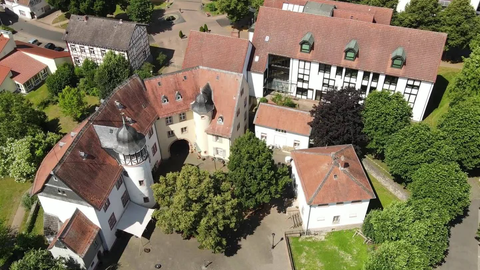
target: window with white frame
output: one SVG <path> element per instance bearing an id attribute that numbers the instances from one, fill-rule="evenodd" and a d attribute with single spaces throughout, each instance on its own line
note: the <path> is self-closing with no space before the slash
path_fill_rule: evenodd
<path id="1" fill-rule="evenodd" d="M 80 65 L 81 63 L 80 59 L 78 57 L 74 57 L 74 61 L 76 65 Z"/>
<path id="2" fill-rule="evenodd" d="M 407 101 L 411 107 L 413 107 L 415 103 L 417 95 L 418 95 L 419 88 L 421 81 L 416 80 L 412 80 L 408 79 L 404 94 L 404 97 Z"/>
<path id="3" fill-rule="evenodd" d="M 238 108 L 236 112 L 236 116 L 237 118 L 240 114 L 240 108 Z"/>
<path id="4" fill-rule="evenodd" d="M 340 76 L 340 78 L 343 74 L 343 67 L 337 67 L 336 72 L 336 76 Z"/>
<path id="5" fill-rule="evenodd" d="M 356 88 L 356 84 L 358 72 L 358 70 L 353 69 L 349 69 L 347 68 L 345 72 L 344 80 L 343 85 L 344 88 Z"/>
<path id="6" fill-rule="evenodd" d="M 89 51 L 89 53 L 93 55 L 95 55 L 95 51 L 93 47 L 92 49 L 90 46 Z"/>
<path id="7" fill-rule="evenodd" d="M 173 119 L 172 116 L 169 116 L 165 118 L 166 124 L 167 125 L 169 125 L 173 123 Z"/>
<path id="8" fill-rule="evenodd" d="M 145 185 L 145 181 L 143 180 L 139 180 L 138 183 L 139 181 L 139 186 L 144 186 Z"/>
<path id="9" fill-rule="evenodd" d="M 261 133 L 261 140 L 262 140 L 266 141 L 267 139 L 267 134 L 265 133 Z"/>
<path id="10" fill-rule="evenodd" d="M 118 190 L 121 186 L 123 182 L 123 178 L 124 177 L 120 176 L 116 183 L 116 189 Z"/>
<path id="11" fill-rule="evenodd" d="M 148 137 L 151 138 L 152 137 L 154 132 L 153 127 L 153 125 L 148 131 Z"/>
<path id="12" fill-rule="evenodd" d="M 122 203 L 123 207 L 125 207 L 129 199 L 129 195 L 127 190 L 125 190 L 121 198 Z"/>
<path id="13" fill-rule="evenodd" d="M 331 65 L 323 64 L 319 64 L 319 73 L 322 73 L 326 75 L 330 75 L 331 69 Z"/>
<path id="14" fill-rule="evenodd" d="M 80 51 L 81 53 L 85 53 L 85 47 L 84 46 L 80 46 Z"/>
<path id="15" fill-rule="evenodd" d="M 219 136 L 213 136 L 213 140 L 214 142 L 218 142 L 221 143 L 222 142 L 222 138 Z"/>
<path id="16" fill-rule="evenodd" d="M 332 224 L 339 224 L 340 222 L 340 216 L 334 216 L 333 219 Z"/>
<path id="17" fill-rule="evenodd" d="M 300 141 L 296 140 L 294 140 L 293 146 L 296 148 L 300 146 Z"/>
<path id="18" fill-rule="evenodd" d="M 152 157 L 153 156 L 156 154 L 157 150 L 158 150 L 157 145 L 155 142 L 151 149 L 152 153 Z"/>
<path id="19" fill-rule="evenodd" d="M 104 212 L 106 212 L 108 209 L 110 205 L 110 202 L 108 197 L 103 207 Z"/>
<path id="20" fill-rule="evenodd" d="M 248 96 L 244 98 L 244 108 L 247 106 L 248 98 Z"/>
<path id="21" fill-rule="evenodd" d="M 246 121 L 248 116 L 248 112 L 246 110 L 244 113 L 244 121 Z"/>
<path id="22" fill-rule="evenodd" d="M 395 92 L 398 80 L 398 77 L 390 76 L 386 75 L 388 76 L 385 76 L 385 80 L 382 89 L 387 90 L 393 93 Z"/>
<path id="23" fill-rule="evenodd" d="M 181 130 L 181 134 L 187 133 L 187 127 L 182 127 Z"/>
<path id="24" fill-rule="evenodd" d="M 317 221 L 325 221 L 325 217 L 323 216 L 318 216 L 317 219 Z"/>
<path id="25" fill-rule="evenodd" d="M 114 213 L 112 213 L 108 221 L 109 226 L 111 230 L 113 229 L 117 221 Z"/>
<path id="26" fill-rule="evenodd" d="M 216 148 L 218 147 L 214 148 L 215 154 L 216 155 L 221 157 L 225 157 L 225 150 L 222 148 Z"/>
<path id="27" fill-rule="evenodd" d="M 240 128 L 240 123 L 238 123 L 236 130 L 238 131 Z"/>
<path id="28" fill-rule="evenodd" d="M 76 45 L 70 45 L 70 50 L 73 52 L 77 52 L 77 50 Z"/>
<path id="29" fill-rule="evenodd" d="M 170 138 L 175 136 L 175 135 L 174 131 L 170 130 L 171 131 L 167 131 L 167 137 Z"/>
<path id="30" fill-rule="evenodd" d="M 102 57 L 106 54 L 106 50 L 102 49 L 101 51 L 101 55 Z"/>
<path id="31" fill-rule="evenodd" d="M 310 69 L 311 63 L 309 62 L 299 60 L 298 71 L 297 83 L 297 87 L 307 89 L 309 88 L 309 83 Z"/>
<path id="32" fill-rule="evenodd" d="M 349 216 L 351 218 L 356 218 L 357 217 L 357 213 L 350 213 Z"/>
<path id="33" fill-rule="evenodd" d="M 373 73 L 372 78 L 371 84 L 370 87 L 370 91 L 376 90 L 377 88 L 380 74 L 376 73 Z"/>
<path id="34" fill-rule="evenodd" d="M 179 120 L 181 121 L 185 121 L 186 119 L 186 113 L 180 113 L 179 116 Z"/>

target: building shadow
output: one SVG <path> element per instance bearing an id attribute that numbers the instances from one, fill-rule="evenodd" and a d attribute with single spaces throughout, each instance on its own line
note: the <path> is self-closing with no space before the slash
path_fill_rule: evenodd
<path id="1" fill-rule="evenodd" d="M 154 66 L 154 71 L 159 71 L 163 66 L 167 66 L 171 63 L 171 59 L 172 59 L 175 52 L 175 50 L 164 48 L 154 46 L 150 46 L 150 49 L 153 60 Z M 160 53 L 166 56 L 164 63 L 160 64 L 157 60 L 157 59 L 160 54 Z"/>
<path id="2" fill-rule="evenodd" d="M 117 235 L 117 239 L 109 252 L 105 252 L 101 262 L 97 268 L 97 270 L 104 270 L 113 265 L 117 265 L 130 240 L 132 236 L 133 235 L 123 232 L 119 231 Z"/>
<path id="3" fill-rule="evenodd" d="M 172 30 L 173 24 L 174 26 L 174 21 L 169 21 L 165 20 L 164 16 L 165 14 L 165 10 L 161 9 L 157 10 L 154 10 L 152 17 L 152 21 L 151 22 L 147 28 L 148 33 L 153 35 L 167 31 Z"/>
<path id="4" fill-rule="evenodd" d="M 437 75 L 437 77 L 436 82 L 432 91 L 432 95 L 431 95 L 426 108 L 423 119 L 427 118 L 435 109 L 439 107 L 441 100 L 445 93 L 446 95 L 446 90 L 449 84 L 449 82 L 446 78 L 441 75 Z"/>

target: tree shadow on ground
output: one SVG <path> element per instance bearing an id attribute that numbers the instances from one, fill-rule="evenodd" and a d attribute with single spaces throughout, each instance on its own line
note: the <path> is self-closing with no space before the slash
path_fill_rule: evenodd
<path id="1" fill-rule="evenodd" d="M 450 228 L 451 227 L 455 227 L 457 225 L 462 223 L 464 219 L 468 217 L 469 215 L 469 207 L 465 208 L 462 214 L 458 216 L 448 224 Z"/>
<path id="2" fill-rule="evenodd" d="M 172 30 L 174 23 L 173 21 L 168 21 L 164 20 L 165 10 L 161 9 L 158 10 L 154 10 L 152 17 L 152 21 L 151 22 L 147 28 L 148 33 L 153 35 L 167 31 Z"/>
<path id="3" fill-rule="evenodd" d="M 434 110 L 438 108 L 441 101 L 444 95 L 449 84 L 449 82 L 446 78 L 441 75 L 437 75 L 437 78 L 434 87 L 432 91 L 432 94 L 429 100 L 424 114 L 424 118 L 423 119 L 427 118 Z"/>
<path id="4" fill-rule="evenodd" d="M 466 58 L 470 56 L 471 52 L 472 51 L 468 48 L 464 49 L 456 49 L 454 48 L 447 52 L 444 52 L 442 56 L 442 59 L 443 61 L 447 61 L 453 63 L 459 63 L 463 62 L 463 58 L 465 57 Z"/>
<path id="5" fill-rule="evenodd" d="M 54 119 L 47 120 L 45 123 L 45 127 L 44 127 L 46 131 L 56 133 L 60 133 L 61 127 L 59 118 L 52 118 Z"/>
<path id="6" fill-rule="evenodd" d="M 128 21 L 130 21 L 129 17 L 128 16 L 125 12 L 124 12 L 117 14 L 113 17 L 116 19 L 120 19 Z"/>
<path id="7" fill-rule="evenodd" d="M 128 244 L 132 236 L 131 234 L 125 233 L 121 231 L 119 231 L 118 235 L 117 233 L 117 238 L 113 246 L 109 252 L 105 252 L 101 261 L 97 269 L 100 270 L 104 270 L 113 265 L 119 264 L 118 263 Z"/>

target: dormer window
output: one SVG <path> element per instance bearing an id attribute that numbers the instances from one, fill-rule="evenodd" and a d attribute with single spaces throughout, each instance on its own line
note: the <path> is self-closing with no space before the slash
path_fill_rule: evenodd
<path id="1" fill-rule="evenodd" d="M 217 123 L 220 124 L 224 125 L 223 124 L 224 122 L 223 116 L 221 116 L 217 119 Z"/>
<path id="2" fill-rule="evenodd" d="M 402 69 L 406 61 L 406 55 L 405 51 L 403 47 L 398 47 L 392 54 L 391 61 L 392 59 L 392 62 L 391 67 L 393 68 Z"/>
<path id="3" fill-rule="evenodd" d="M 344 52 L 345 54 L 344 59 L 347 60 L 351 61 L 355 61 L 356 58 L 358 54 L 359 49 L 357 40 L 353 39 L 346 45 Z"/>
<path id="4" fill-rule="evenodd" d="M 182 100 L 182 96 L 178 91 L 175 93 L 175 97 L 176 101 L 178 101 Z"/>
<path id="5" fill-rule="evenodd" d="M 314 40 L 313 34 L 309 32 L 307 32 L 302 39 L 299 44 L 300 44 L 300 51 L 303 53 L 310 53 L 313 48 Z"/>
<path id="6" fill-rule="evenodd" d="M 162 103 L 165 104 L 167 104 L 169 102 L 167 97 L 164 95 L 162 95 L 161 100 L 162 98 Z"/>

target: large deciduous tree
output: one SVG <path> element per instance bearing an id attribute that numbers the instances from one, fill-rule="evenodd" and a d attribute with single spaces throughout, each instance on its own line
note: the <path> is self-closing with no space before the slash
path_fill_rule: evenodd
<path id="1" fill-rule="evenodd" d="M 397 0 L 361 0 L 360 3 L 366 5 L 382 7 L 390 8 L 395 9 L 398 4 L 399 1 Z"/>
<path id="2" fill-rule="evenodd" d="M 145 62 L 140 69 L 134 71 L 134 73 L 138 75 L 141 79 L 145 79 L 154 76 L 153 71 L 154 69 L 154 65 L 148 62 Z"/>
<path id="3" fill-rule="evenodd" d="M 228 178 L 233 183 L 235 196 L 240 200 L 244 210 L 256 208 L 262 204 L 270 202 L 272 199 L 280 197 L 286 186 L 290 181 L 287 167 L 277 167 L 272 157 L 272 151 L 267 146 L 265 142 L 259 139 L 251 132 L 247 131 L 248 132 L 236 139 L 230 150 L 230 154 L 228 166 L 229 172 Z"/>
<path id="4" fill-rule="evenodd" d="M 410 119 L 412 115 L 412 110 L 408 103 L 400 93 L 391 94 L 389 91 L 374 91 L 368 95 L 365 101 L 365 107 L 362 113 L 364 127 L 363 132 L 367 135 L 369 143 L 368 143 L 367 147 L 375 152 L 376 156 L 383 157 L 385 150 L 385 148 L 393 134 L 402 129 L 410 124 Z"/>
<path id="5" fill-rule="evenodd" d="M 438 0 L 411 0 L 406 6 L 405 11 L 398 14 L 395 21 L 395 24 L 404 27 L 420 29 L 424 30 L 437 31 L 440 29 L 442 21 L 440 19 L 440 15 L 442 8 Z"/>
<path id="6" fill-rule="evenodd" d="M 217 0 L 216 2 L 218 10 L 220 11 L 227 14 L 228 18 L 233 22 L 236 22 L 246 17 L 249 13 L 249 8 L 250 2 L 247 0 Z"/>
<path id="7" fill-rule="evenodd" d="M 153 5 L 151 1 L 152 0 L 130 0 L 130 2 L 128 6 L 126 11 L 129 18 L 134 21 L 142 23 L 148 24 L 151 22 L 153 11 Z"/>
<path id="8" fill-rule="evenodd" d="M 385 161 L 390 169 L 390 173 L 399 179 L 403 180 L 407 184 L 411 182 L 413 174 L 419 169 L 422 164 L 436 162 L 443 163 L 457 160 L 456 157 L 455 149 L 447 144 L 443 133 L 437 130 L 433 130 L 425 124 L 413 124 L 399 131 L 393 135 L 388 144 L 385 151 Z"/>
<path id="9" fill-rule="evenodd" d="M 44 112 L 38 111 L 34 109 L 32 104 L 24 96 L 8 92 L 0 93 L 0 145 L 4 145 L 8 138 L 19 139 L 27 135 L 34 135 L 42 132 L 42 128 L 45 124 L 47 118 Z"/>
<path id="10" fill-rule="evenodd" d="M 310 114 L 315 118 L 308 124 L 312 127 L 311 138 L 315 146 L 325 146 L 347 144 L 353 144 L 358 155 L 361 155 L 366 144 L 366 136 L 362 131 L 364 127 L 361 113 L 364 107 L 361 103 L 362 99 L 360 92 L 351 87 L 339 90 L 329 91 L 323 96 L 325 101 L 313 107 Z"/>
<path id="11" fill-rule="evenodd" d="M 0 265 L 3 265 L 9 260 L 13 253 L 14 242 L 15 238 L 14 233 L 9 226 L 5 224 L 4 220 L 0 220 Z"/>
<path id="12" fill-rule="evenodd" d="M 467 175 L 462 171 L 456 162 L 452 162 L 450 163 L 435 163 L 422 165 L 413 175 L 413 182 L 411 186 L 412 197 L 411 200 L 429 199 L 433 200 L 435 204 L 448 211 L 447 212 L 449 220 L 453 220 L 458 216 L 463 214 L 465 209 L 470 205 L 470 201 L 469 197 L 470 193 L 470 186 L 467 181 Z"/>
<path id="13" fill-rule="evenodd" d="M 368 257 L 364 267 L 365 270 L 383 270 L 387 269 L 392 270 L 413 270 L 411 269 L 424 270 L 429 269 L 428 264 L 429 264 L 425 254 L 420 248 L 404 240 L 388 242 L 383 244 Z"/>
<path id="14" fill-rule="evenodd" d="M 55 259 L 49 251 L 44 249 L 39 249 L 37 250 L 32 250 L 26 253 L 23 258 L 15 262 L 11 265 L 10 270 L 67 270 L 64 263 L 64 259 Z"/>
<path id="15" fill-rule="evenodd" d="M 75 73 L 78 78 L 79 78 L 79 82 L 77 86 L 78 89 L 83 91 L 87 94 L 97 96 L 99 95 L 97 85 L 96 87 L 95 80 L 95 74 L 98 68 L 98 65 L 93 61 L 87 58 L 83 61 L 82 66 L 78 67 L 75 68 Z"/>
<path id="16" fill-rule="evenodd" d="M 453 0 L 440 14 L 440 19 L 443 25 L 440 29 L 440 31 L 447 33 L 447 42 L 445 47 L 446 51 L 454 49 L 463 49 L 468 48 L 470 42 L 476 35 L 480 33 L 480 19 L 476 14 L 476 10 L 471 5 L 469 0 Z"/>
<path id="17" fill-rule="evenodd" d="M 59 102 L 59 106 L 64 114 L 70 116 L 75 120 L 80 120 L 82 116 L 86 113 L 87 105 L 85 98 L 85 93 L 77 88 L 73 88 L 68 85 L 59 95 L 58 100 Z"/>
<path id="18" fill-rule="evenodd" d="M 226 174 L 218 172 L 211 176 L 208 172 L 199 170 L 196 166 L 187 165 L 182 168 L 181 172 L 170 173 L 160 179 L 159 183 L 152 186 L 155 198 L 161 207 L 160 209 L 155 211 L 154 215 L 157 220 L 157 226 L 161 228 L 165 233 L 171 233 L 175 231 L 182 232 L 183 237 L 187 238 L 192 236 L 196 237 L 200 244 L 201 248 L 209 249 L 215 252 L 221 252 L 225 250 L 227 243 L 226 239 L 231 232 L 237 228 L 242 218 L 238 200 L 233 197 L 232 188 L 230 183 L 226 181 Z"/>
<path id="19" fill-rule="evenodd" d="M 63 91 L 64 88 L 68 86 L 74 87 L 78 82 L 73 65 L 68 63 L 65 63 L 57 69 L 55 73 L 47 77 L 46 82 L 47 87 L 49 92 L 52 96 L 56 96 Z"/>
<path id="20" fill-rule="evenodd" d="M 480 88 L 478 87 L 480 84 L 480 47 L 478 47 L 473 49 L 473 50 L 469 57 L 464 59 L 464 64 L 461 72 L 455 79 L 452 84 L 448 86 L 452 100 L 451 104 L 452 106 L 471 97 L 480 95 Z"/>
<path id="21" fill-rule="evenodd" d="M 456 149 L 458 161 L 462 167 L 468 170 L 472 170 L 480 168 L 480 105 L 480 98 L 473 98 L 452 107 L 440 122 L 439 129 L 444 132 L 448 143 Z"/>
<path id="22" fill-rule="evenodd" d="M 102 17 L 106 17 L 108 14 L 112 14 L 115 12 L 116 6 L 117 1 L 113 0 L 47 0 L 48 3 L 55 8 L 60 10 L 64 12 L 68 12 L 72 14 L 85 15 L 93 15 Z"/>
<path id="23" fill-rule="evenodd" d="M 127 79 L 130 75 L 130 65 L 128 61 L 122 55 L 118 55 L 110 51 L 105 54 L 103 62 L 99 67 L 95 75 L 95 80 L 96 84 L 99 89 L 100 97 L 103 98 L 107 97 L 118 85 Z"/>

